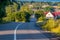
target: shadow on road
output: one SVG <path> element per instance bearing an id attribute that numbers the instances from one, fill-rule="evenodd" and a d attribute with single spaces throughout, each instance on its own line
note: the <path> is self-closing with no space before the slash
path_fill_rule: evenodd
<path id="1" fill-rule="evenodd" d="M 18 22 L 10 22 L 12 23 L 4 24 L 0 24 L 0 31 L 10 30 L 14 30 L 18 24 L 21 24 Z"/>
<path id="2" fill-rule="evenodd" d="M 14 40 L 14 34 L 8 34 L 6 35 L 0 35 L 0 40 Z"/>

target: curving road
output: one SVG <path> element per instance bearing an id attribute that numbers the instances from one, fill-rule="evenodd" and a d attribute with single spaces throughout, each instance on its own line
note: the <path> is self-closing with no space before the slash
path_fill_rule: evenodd
<path id="1" fill-rule="evenodd" d="M 36 39 L 41 40 L 49 40 L 43 33 L 41 29 L 34 23 L 36 22 L 26 22 L 28 23 L 24 23 L 21 27 L 20 25 L 17 31 L 17 37 L 16 35 L 17 39 L 18 40 L 22 40 L 25 39 L 23 40 L 27 39 L 25 40 L 30 39 L 28 40 L 32 39 L 35 40 L 33 39 L 38 40 Z"/>
<path id="2" fill-rule="evenodd" d="M 30 21 L 31 22 L 27 22 L 22 25 L 20 25 L 17 29 L 16 38 L 17 36 L 16 40 L 50 40 L 48 39 L 52 37 L 52 36 L 44 31 L 40 29 L 41 28 L 37 26 L 36 23 L 36 19 L 35 18 L 31 18 Z M 14 30 L 18 25 L 19 24 L 23 24 L 20 22 L 21 23 L 14 22 L 10 22 L 12 23 L 4 24 L 0 24 L 0 40 L 14 40 Z"/>

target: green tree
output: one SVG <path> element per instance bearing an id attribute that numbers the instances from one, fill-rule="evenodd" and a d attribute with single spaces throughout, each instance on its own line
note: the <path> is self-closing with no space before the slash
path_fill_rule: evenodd
<path id="1" fill-rule="evenodd" d="M 37 21 L 41 21 L 45 19 L 44 18 L 45 16 L 43 11 L 41 10 L 39 10 L 35 12 L 35 16 L 37 19 Z"/>
<path id="2" fill-rule="evenodd" d="M 24 12 L 18 12 L 16 15 L 16 22 L 25 22 L 25 16 Z"/>
<path id="3" fill-rule="evenodd" d="M 25 16 L 26 22 L 29 22 L 30 20 L 30 16 L 29 12 L 25 12 Z"/>
<path id="4" fill-rule="evenodd" d="M 42 10 L 39 10 L 35 12 L 36 17 L 37 19 L 42 16 L 44 16 L 44 15 Z"/>
<path id="5" fill-rule="evenodd" d="M 2 18 L 6 16 L 5 7 L 10 4 L 10 0 L 0 0 L 0 22 L 2 22 Z"/>
<path id="6" fill-rule="evenodd" d="M 32 13 L 32 11 L 27 5 L 23 5 L 20 10 L 16 15 L 16 19 L 19 21 L 29 22 L 30 16 Z"/>
<path id="7" fill-rule="evenodd" d="M 49 6 L 45 8 L 44 9 L 45 12 L 51 11 L 52 13 L 54 10 L 54 8 L 50 6 Z"/>

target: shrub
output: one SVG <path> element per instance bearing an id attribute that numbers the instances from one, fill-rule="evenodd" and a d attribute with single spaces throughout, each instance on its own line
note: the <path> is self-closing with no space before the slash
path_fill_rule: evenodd
<path id="1" fill-rule="evenodd" d="M 43 26 L 42 28 L 46 30 L 50 30 L 49 31 L 56 26 L 55 22 L 56 23 L 54 19 L 50 19 L 48 20 L 47 21 Z"/>
<path id="2" fill-rule="evenodd" d="M 51 28 L 51 32 L 55 33 L 57 36 L 60 36 L 60 20 L 55 21 L 57 22 L 56 25 L 56 27 L 52 29 Z"/>
<path id="3" fill-rule="evenodd" d="M 51 32 L 55 34 L 57 35 L 55 36 L 60 36 L 60 20 L 48 19 L 50 20 L 46 20 L 48 21 L 42 26 L 43 29 Z"/>

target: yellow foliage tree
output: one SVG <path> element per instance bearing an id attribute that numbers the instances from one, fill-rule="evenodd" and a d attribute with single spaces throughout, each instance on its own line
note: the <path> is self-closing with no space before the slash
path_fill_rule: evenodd
<path id="1" fill-rule="evenodd" d="M 56 24 L 58 25 L 56 27 L 51 29 L 51 32 L 56 34 L 56 35 L 60 36 L 60 20 L 55 21 L 58 22 Z"/>
<path id="2" fill-rule="evenodd" d="M 56 26 L 56 23 L 54 19 L 49 19 L 49 21 L 48 19 L 46 23 L 43 27 L 43 28 L 50 31 L 50 30 Z"/>
<path id="3" fill-rule="evenodd" d="M 15 21 L 15 17 L 17 12 L 17 9 L 18 5 L 17 4 L 13 2 L 13 4 L 11 5 L 9 5 L 5 7 L 6 11 L 6 15 L 8 15 L 4 18 L 2 18 L 6 21 Z"/>

